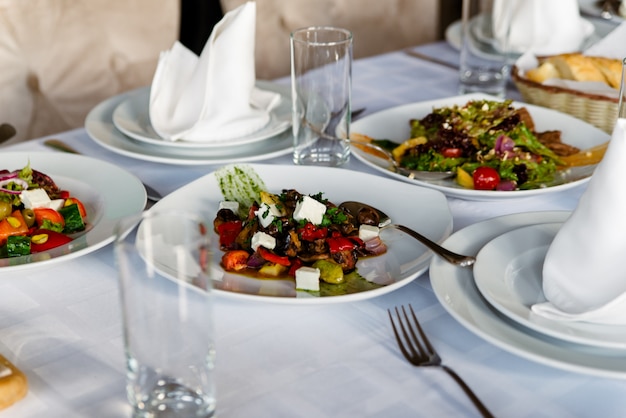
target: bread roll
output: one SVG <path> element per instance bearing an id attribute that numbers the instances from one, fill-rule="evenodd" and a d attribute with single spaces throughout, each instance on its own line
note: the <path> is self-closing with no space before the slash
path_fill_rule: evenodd
<path id="1" fill-rule="evenodd" d="M 551 57 L 548 61 L 552 63 L 556 67 L 557 71 L 561 74 L 561 78 L 566 79 L 580 81 L 586 81 L 607 82 L 602 72 L 591 59 L 580 54 L 564 54 Z"/>
<path id="2" fill-rule="evenodd" d="M 0 410 L 1 410 L 10 406 L 24 397 L 28 391 L 28 385 L 26 376 L 6 359 L 6 358 L 0 355 Z"/>
<path id="3" fill-rule="evenodd" d="M 603 82 L 616 89 L 620 87 L 621 80 L 622 64 L 620 60 L 601 57 L 586 56 L 579 53 L 572 53 L 539 58 L 539 67 L 531 69 L 526 72 L 526 78 L 533 81 L 540 83 L 552 78 L 557 78 L 578 81 L 584 81 Z"/>

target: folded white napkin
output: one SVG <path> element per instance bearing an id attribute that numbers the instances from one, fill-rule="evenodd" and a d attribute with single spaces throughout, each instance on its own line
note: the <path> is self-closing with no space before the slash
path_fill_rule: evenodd
<path id="1" fill-rule="evenodd" d="M 261 90 L 255 87 L 256 80 L 254 64 L 256 2 L 248 2 L 226 14 L 214 28 L 199 57 L 177 41 L 170 50 L 162 52 L 151 86 L 149 108 L 150 121 L 154 129 L 163 139 L 173 141 L 183 139 L 187 141 L 204 142 L 224 141 L 250 134 L 263 128 L 270 120 L 270 110 L 280 102 L 280 96 L 275 93 Z"/>
<path id="2" fill-rule="evenodd" d="M 577 0 L 494 0 L 493 12 L 494 37 L 502 44 L 507 31 L 506 20 L 511 19 L 508 45 L 509 51 L 520 53 L 531 51 L 539 55 L 548 55 L 578 51 L 584 39 L 591 34 L 594 28 L 581 18 Z"/>
<path id="3" fill-rule="evenodd" d="M 543 267 L 543 291 L 548 303 L 533 305 L 532 310 L 536 313 L 552 319 L 574 320 L 612 324 L 626 324 L 626 270 L 623 265 L 626 255 L 626 191 L 623 180 L 626 163 L 626 119 L 618 119 L 605 155 L 595 171 L 575 210 L 558 232 L 547 252 Z"/>

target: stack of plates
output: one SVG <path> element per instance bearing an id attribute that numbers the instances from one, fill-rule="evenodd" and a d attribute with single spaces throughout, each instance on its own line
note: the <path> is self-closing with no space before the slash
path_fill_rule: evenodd
<path id="1" fill-rule="evenodd" d="M 443 245 L 457 253 L 478 254 L 477 261 L 473 269 L 463 269 L 450 265 L 438 258 L 433 258 L 430 268 L 431 283 L 440 303 L 466 328 L 501 348 L 534 361 L 567 370 L 607 377 L 626 378 L 626 327 L 579 322 L 568 322 L 556 321 L 538 316 L 531 311 L 532 304 L 545 301 L 542 289 L 542 267 L 547 250 L 562 223 L 568 218 L 570 212 L 531 212 L 504 216 L 478 223 L 461 230 L 449 237 Z"/>
<path id="2" fill-rule="evenodd" d="M 291 101 L 289 87 L 268 82 L 257 81 L 257 87 L 281 94 L 280 104 L 272 110 L 268 124 L 259 130 L 246 136 L 226 141 L 195 142 L 183 141 L 167 141 L 160 138 L 150 124 L 148 107 L 150 90 L 146 87 L 130 91 L 106 100 L 95 107 L 88 115 L 85 123 L 86 131 L 92 139 L 107 149 L 120 154 L 139 159 L 170 164 L 192 165 L 203 164 L 218 164 L 266 159 L 290 153 L 292 149 L 291 118 Z"/>

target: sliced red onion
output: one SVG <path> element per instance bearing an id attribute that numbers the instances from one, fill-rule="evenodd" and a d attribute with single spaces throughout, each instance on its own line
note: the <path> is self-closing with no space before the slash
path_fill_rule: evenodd
<path id="1" fill-rule="evenodd" d="M 379 255 L 384 253 L 387 251 L 387 247 L 380 237 L 376 237 L 365 241 L 365 248 L 370 254 L 375 255 Z"/>
<path id="2" fill-rule="evenodd" d="M 0 182 L 2 182 L 9 179 L 13 179 L 17 178 L 19 173 L 18 171 L 13 171 L 15 172 L 8 173 L 4 173 L 0 175 Z"/>
<path id="3" fill-rule="evenodd" d="M 253 252 L 255 253 L 251 254 L 247 261 L 247 267 L 255 269 L 258 269 L 262 267 L 266 262 L 266 260 L 261 257 L 257 252 Z"/>
<path id="4" fill-rule="evenodd" d="M 516 182 L 511 180 L 503 180 L 497 185 L 496 190 L 501 191 L 512 191 L 516 190 L 517 186 Z"/>
<path id="5" fill-rule="evenodd" d="M 505 135 L 500 135 L 496 140 L 496 142 L 494 146 L 494 150 L 498 153 L 501 154 L 506 153 L 512 151 L 515 146 L 515 142 L 509 137 Z"/>
<path id="6" fill-rule="evenodd" d="M 22 192 L 21 191 L 11 190 L 4 188 L 4 186 L 10 183 L 14 183 L 22 187 L 24 191 L 25 190 L 28 189 L 29 185 L 26 181 L 16 177 L 14 178 L 4 179 L 0 179 L 0 191 L 11 194 L 18 195 Z"/>

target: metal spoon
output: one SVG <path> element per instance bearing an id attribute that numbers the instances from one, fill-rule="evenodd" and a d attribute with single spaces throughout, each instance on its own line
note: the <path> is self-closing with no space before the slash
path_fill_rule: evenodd
<path id="1" fill-rule="evenodd" d="M 381 228 L 394 228 L 406 233 L 419 241 L 438 255 L 447 261 L 455 265 L 462 267 L 468 267 L 474 264 L 475 257 L 465 255 L 461 255 L 450 251 L 442 247 L 438 244 L 415 231 L 402 225 L 392 223 L 391 218 L 382 211 L 364 203 L 353 201 L 348 201 L 340 204 L 339 207 L 355 217 L 363 210 L 373 211 L 377 213 L 379 217 L 379 222 L 378 226 Z"/>
<path id="2" fill-rule="evenodd" d="M 44 145 L 60 151 L 76 154 L 80 154 L 80 152 L 75 149 L 62 141 L 57 139 L 49 139 L 44 141 Z M 156 190 L 152 187 L 142 182 L 147 194 L 147 199 L 153 202 L 156 202 L 162 199 L 162 195 Z"/>
<path id="3" fill-rule="evenodd" d="M 402 166 L 398 163 L 390 152 L 370 142 L 359 140 L 353 137 L 346 140 L 357 146 L 365 146 L 375 151 L 375 156 L 381 157 L 387 160 L 391 163 L 390 170 L 398 174 L 403 175 L 409 178 L 425 181 L 434 181 L 447 179 L 455 176 L 457 172 L 451 171 L 424 171 L 408 169 Z"/>

